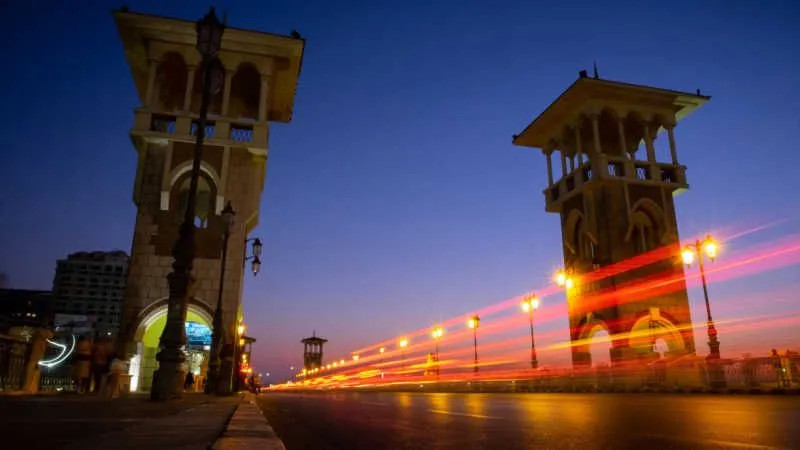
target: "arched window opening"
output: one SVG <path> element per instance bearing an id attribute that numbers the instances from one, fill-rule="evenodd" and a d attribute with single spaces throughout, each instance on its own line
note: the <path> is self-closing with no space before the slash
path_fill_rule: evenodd
<path id="1" fill-rule="evenodd" d="M 610 358 L 611 342 L 609 332 L 599 326 L 590 339 L 590 349 L 591 365 L 594 367 L 609 367 L 611 362 Z"/>
<path id="2" fill-rule="evenodd" d="M 635 247 L 637 254 L 641 254 L 649 251 L 655 249 L 655 242 L 653 229 L 649 223 L 640 222 L 635 225 L 634 228 L 633 236 Z"/>
<path id="3" fill-rule="evenodd" d="M 191 104 L 189 109 L 195 114 L 199 114 L 202 102 L 202 97 L 204 78 L 204 71 L 202 66 L 196 69 L 194 75 Z M 218 92 L 211 92 L 208 113 L 209 116 L 219 116 L 221 113 L 224 90 L 222 87 Z"/>
<path id="4" fill-rule="evenodd" d="M 166 112 L 178 111 L 182 109 L 186 91 L 187 77 L 187 67 L 183 58 L 179 53 L 171 52 L 165 55 L 159 64 L 157 70 L 156 85 L 157 95 L 153 97 L 156 99 L 156 109 Z"/>
<path id="5" fill-rule="evenodd" d="M 259 105 L 261 82 L 261 78 L 257 69 L 252 64 L 243 64 L 238 68 L 231 81 L 231 87 L 228 112 L 227 115 L 231 117 L 257 120 L 259 112 Z"/>
<path id="6" fill-rule="evenodd" d="M 194 225 L 198 228 L 207 228 L 209 217 L 215 213 L 215 193 L 213 189 L 213 183 L 202 173 L 198 181 L 196 204 L 193 220 Z M 190 176 L 185 176 L 179 183 L 178 196 L 176 206 L 181 213 L 185 212 L 187 207 L 190 184 Z"/>

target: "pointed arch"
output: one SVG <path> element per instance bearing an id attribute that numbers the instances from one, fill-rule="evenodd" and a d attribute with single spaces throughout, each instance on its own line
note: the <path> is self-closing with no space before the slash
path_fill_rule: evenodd
<path id="1" fill-rule="evenodd" d="M 580 252 L 580 247 L 578 244 L 578 239 L 581 231 L 580 228 L 584 221 L 584 216 L 582 212 L 576 209 L 572 209 L 568 214 L 563 226 L 564 234 L 563 238 L 565 246 L 569 249 L 571 253 L 576 254 Z"/>

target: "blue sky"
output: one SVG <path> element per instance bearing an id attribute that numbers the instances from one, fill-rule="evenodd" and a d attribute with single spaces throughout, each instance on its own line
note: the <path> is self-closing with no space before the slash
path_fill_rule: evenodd
<path id="1" fill-rule="evenodd" d="M 561 257 L 559 217 L 544 213 L 545 160 L 538 151 L 511 146 L 510 140 L 596 59 L 601 77 L 689 91 L 699 88 L 714 99 L 675 128 L 679 158 L 687 167 L 692 190 L 677 200 L 681 233 L 687 235 L 728 226 L 757 224 L 788 217 L 787 223 L 730 245 L 747 245 L 797 230 L 799 205 L 794 170 L 800 162 L 796 146 L 800 97 L 796 20 L 800 6 L 790 1 L 633 2 L 543 2 L 299 1 L 252 2 L 218 1 L 232 26 L 284 33 L 297 28 L 308 41 L 292 124 L 274 126 L 258 236 L 264 241 L 264 267 L 257 279 L 247 279 L 244 301 L 251 331 L 258 339 L 256 365 L 273 373 L 300 362 L 300 338 L 315 330 L 329 339 L 333 355 L 434 323 L 545 285 Z M 16 17 L 1 32 L 6 43 L 3 97 L 9 102 L 0 123 L 7 142 L 0 158 L 6 170 L 0 181 L 0 266 L 15 288 L 49 288 L 57 258 L 81 249 L 129 249 L 135 212 L 131 197 L 136 157 L 127 135 L 137 98 L 109 9 L 122 5 L 100 1 L 50 4 L 46 14 L 32 2 L 11 1 L 6 17 Z M 718 302 L 747 288 L 757 292 L 800 278 L 796 267 L 712 287 Z M 129 1 L 133 11 L 196 19 L 207 10 L 203 2 Z M 567 326 L 565 320 L 542 325 L 554 329 Z M 752 308 L 780 308 L 760 300 Z M 699 306 L 699 292 L 690 291 L 693 302 Z"/>

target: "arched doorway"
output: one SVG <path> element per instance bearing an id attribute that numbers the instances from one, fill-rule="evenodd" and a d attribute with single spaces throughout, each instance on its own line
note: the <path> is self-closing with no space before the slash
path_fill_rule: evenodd
<path id="1" fill-rule="evenodd" d="M 652 308 L 649 314 L 642 315 L 633 325 L 630 330 L 628 342 L 630 347 L 635 349 L 640 354 L 656 353 L 659 357 L 663 357 L 669 354 L 682 354 L 686 352 L 686 346 L 682 334 L 678 328 L 656 308 Z"/>
<path id="2" fill-rule="evenodd" d="M 581 328 L 578 341 L 574 344 L 574 351 L 582 356 L 583 364 L 587 367 L 609 366 L 611 361 L 612 336 L 610 335 L 608 326 L 603 319 L 590 312 Z"/>
<path id="3" fill-rule="evenodd" d="M 156 357 L 159 347 L 159 341 L 166 324 L 167 305 L 165 298 L 159 305 L 146 311 L 141 320 L 136 335 L 137 352 L 131 361 L 129 372 L 131 376 L 131 391 L 149 391 L 152 385 L 153 375 L 158 366 Z M 208 357 L 211 341 L 211 331 L 212 317 L 205 305 L 199 306 L 197 300 L 188 306 L 186 323 L 187 343 L 186 349 L 188 369 L 194 373 L 196 379 L 204 378 L 207 371 Z"/>

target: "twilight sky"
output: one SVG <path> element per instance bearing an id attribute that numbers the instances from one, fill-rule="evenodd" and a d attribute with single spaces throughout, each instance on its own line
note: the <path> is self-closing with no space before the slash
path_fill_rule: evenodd
<path id="1" fill-rule="evenodd" d="M 800 57 L 797 1 L 555 2 L 305 1 L 217 1 L 232 26 L 284 33 L 297 28 L 308 41 L 292 124 L 273 127 L 267 181 L 257 233 L 265 243 L 262 274 L 246 281 L 244 302 L 251 333 L 258 338 L 256 368 L 279 373 L 300 361 L 300 338 L 314 331 L 328 338 L 332 357 L 546 285 L 561 256 L 559 217 L 544 213 L 545 159 L 538 151 L 511 146 L 511 135 L 518 132 L 596 59 L 601 77 L 712 95 L 714 99 L 675 128 L 679 158 L 687 167 L 691 190 L 676 201 L 683 236 L 730 227 L 742 228 L 787 218 L 782 224 L 731 242 L 726 249 L 742 249 L 800 230 L 800 205 L 796 185 Z M 12 0 L 4 8 L 5 68 L 1 90 L 8 103 L 0 127 L 8 142 L 0 155 L 5 174 L 0 179 L 0 267 L 16 288 L 50 288 L 56 259 L 76 250 L 129 249 L 135 212 L 131 197 L 136 160 L 128 135 L 137 98 L 110 12 L 123 2 L 36 2 Z M 797 311 L 800 270 L 795 266 L 711 285 L 717 316 Z M 132 11 L 197 19 L 210 5 L 194 1 L 131 1 Z M 690 290 L 695 320 L 702 320 L 701 292 Z M 766 347 L 788 336 L 759 333 Z M 554 330 L 566 327 L 565 317 L 541 325 Z"/>

